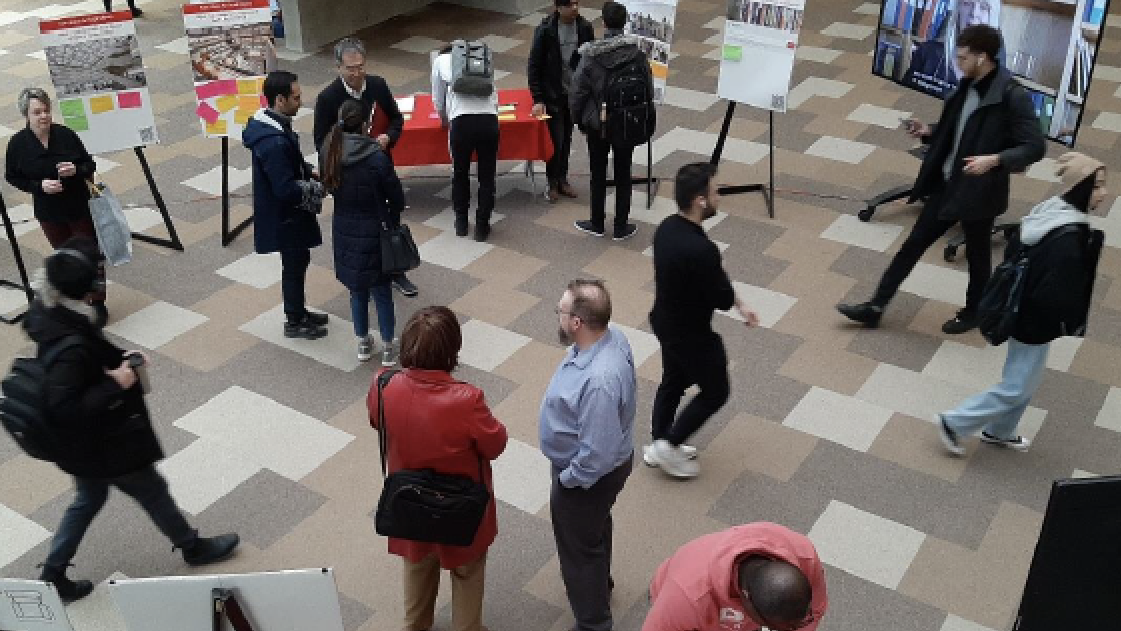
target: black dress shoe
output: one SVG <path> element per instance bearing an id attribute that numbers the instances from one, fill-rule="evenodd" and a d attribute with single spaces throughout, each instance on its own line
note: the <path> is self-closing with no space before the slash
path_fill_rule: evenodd
<path id="1" fill-rule="evenodd" d="M 468 233 L 468 221 L 466 217 L 461 218 L 457 216 L 454 221 L 454 229 L 457 237 L 466 237 Z"/>
<path id="2" fill-rule="evenodd" d="M 91 581 L 85 580 L 74 581 L 65 576 L 65 568 L 60 569 L 44 566 L 40 579 L 53 584 L 61 600 L 65 602 L 70 602 L 78 600 L 87 596 L 93 591 L 94 587 Z"/>
<path id="3" fill-rule="evenodd" d="M 306 317 L 310 323 L 319 326 L 326 326 L 328 323 L 328 315 L 325 313 L 319 313 L 308 310 Z"/>
<path id="4" fill-rule="evenodd" d="M 189 565 L 196 566 L 217 562 L 228 558 L 239 543 L 239 535 L 230 533 L 209 538 L 198 537 L 194 543 L 182 549 L 183 558 Z"/>
<path id="5" fill-rule="evenodd" d="M 393 276 L 392 281 L 393 286 L 403 295 L 409 297 L 413 297 L 417 296 L 419 292 L 417 287 L 402 273 Z"/>
<path id="6" fill-rule="evenodd" d="M 838 304 L 836 308 L 843 315 L 853 321 L 863 324 L 869 328 L 873 328 L 877 327 L 883 314 L 883 307 L 868 302 L 855 304 Z"/>
<path id="7" fill-rule="evenodd" d="M 144 15 L 144 13 L 141 9 L 134 7 L 133 6 L 130 10 L 133 18 L 138 18 Z"/>
<path id="8" fill-rule="evenodd" d="M 474 240 L 478 242 L 485 242 L 488 238 L 492 229 L 488 223 L 477 223 L 475 229 Z"/>
<path id="9" fill-rule="evenodd" d="M 326 336 L 328 331 L 325 326 L 313 323 L 310 317 L 306 317 L 298 322 L 285 322 L 284 327 L 284 336 L 288 338 L 299 338 L 311 340 L 319 339 Z"/>
<path id="10" fill-rule="evenodd" d="M 944 333 L 953 335 L 965 333 L 977 327 L 979 323 L 976 313 L 971 311 L 961 310 L 954 317 L 943 324 L 942 329 Z"/>

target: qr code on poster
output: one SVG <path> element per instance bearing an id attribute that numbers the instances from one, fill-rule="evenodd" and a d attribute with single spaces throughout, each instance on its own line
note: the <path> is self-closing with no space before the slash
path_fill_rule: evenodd
<path id="1" fill-rule="evenodd" d="M 142 144 L 157 144 L 159 141 L 158 134 L 155 127 L 148 126 L 150 127 L 143 127 L 138 129 L 139 137 Z"/>
<path id="2" fill-rule="evenodd" d="M 786 97 L 783 95 L 774 94 L 776 95 L 772 95 L 771 108 L 777 110 L 785 110 L 786 104 Z"/>

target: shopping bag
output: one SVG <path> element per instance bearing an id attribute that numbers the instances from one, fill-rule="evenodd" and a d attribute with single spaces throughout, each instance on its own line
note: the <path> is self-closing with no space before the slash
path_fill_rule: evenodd
<path id="1" fill-rule="evenodd" d="M 130 262 L 132 257 L 131 232 L 119 201 L 106 184 L 90 185 L 91 195 L 89 202 L 90 212 L 101 251 L 107 261 L 115 266 Z"/>

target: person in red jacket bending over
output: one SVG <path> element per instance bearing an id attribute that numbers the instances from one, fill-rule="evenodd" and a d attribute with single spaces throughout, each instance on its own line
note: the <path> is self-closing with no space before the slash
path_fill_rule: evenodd
<path id="1" fill-rule="evenodd" d="M 738 526 L 698 538 L 686 544 L 660 566 L 650 586 L 651 607 L 641 631 L 756 631 L 764 627 L 773 631 L 815 631 L 828 607 L 824 571 L 814 546 L 805 536 L 773 523 L 760 522 Z"/>

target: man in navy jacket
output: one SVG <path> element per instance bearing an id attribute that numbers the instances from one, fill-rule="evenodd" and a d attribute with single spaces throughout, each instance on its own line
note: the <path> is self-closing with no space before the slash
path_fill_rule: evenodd
<path id="1" fill-rule="evenodd" d="M 282 264 L 282 290 L 286 320 L 283 331 L 286 337 L 317 339 L 326 335 L 327 315 L 306 310 L 304 289 L 306 274 L 310 261 L 310 248 L 321 245 L 322 237 L 316 216 L 311 208 L 317 207 L 324 194 L 323 187 L 315 178 L 314 168 L 303 159 L 297 135 L 292 128 L 292 118 L 300 108 L 301 91 L 296 74 L 285 71 L 273 71 L 266 78 L 262 89 L 269 107 L 260 110 L 253 116 L 243 131 L 243 144 L 251 151 L 254 201 L 254 246 L 258 254 L 280 252 Z"/>

